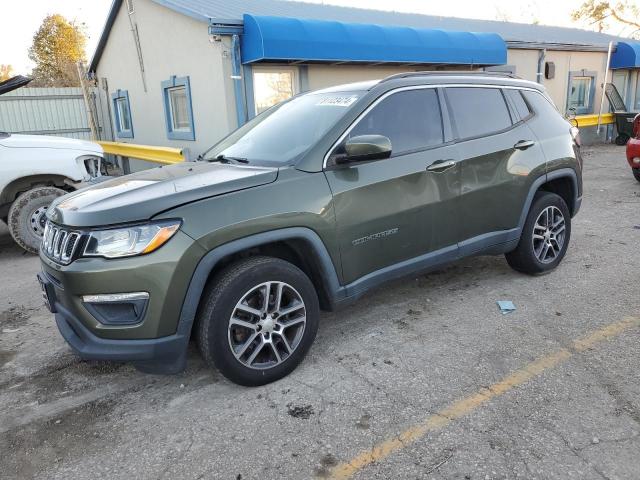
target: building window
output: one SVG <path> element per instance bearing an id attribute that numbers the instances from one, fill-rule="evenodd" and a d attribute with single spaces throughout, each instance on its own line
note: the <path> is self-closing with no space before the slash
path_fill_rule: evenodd
<path id="1" fill-rule="evenodd" d="M 266 110 L 272 106 L 294 96 L 299 90 L 298 86 L 297 69 L 284 67 L 253 67 L 253 82 L 255 113 L 256 115 Z"/>
<path id="2" fill-rule="evenodd" d="M 588 72 L 583 70 L 569 73 L 569 84 L 567 100 L 567 111 L 574 110 L 576 114 L 586 114 L 593 113 L 596 82 L 596 72 Z"/>
<path id="3" fill-rule="evenodd" d="M 112 96 L 114 115 L 116 136 L 120 138 L 133 138 L 133 128 L 131 116 L 130 102 L 127 90 L 117 90 Z"/>
<path id="4" fill-rule="evenodd" d="M 636 79 L 635 97 L 634 100 L 634 110 L 640 110 L 640 73 L 638 73 Z"/>
<path id="5" fill-rule="evenodd" d="M 169 139 L 180 140 L 195 140 L 195 135 L 189 77 L 180 77 L 172 76 L 169 80 L 162 82 L 162 87 L 167 136 Z"/>

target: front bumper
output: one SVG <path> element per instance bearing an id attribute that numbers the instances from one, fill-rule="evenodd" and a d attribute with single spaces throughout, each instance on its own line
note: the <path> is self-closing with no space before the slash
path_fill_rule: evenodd
<path id="1" fill-rule="evenodd" d="M 189 282 L 198 262 L 203 254 L 203 249 L 184 233 L 179 232 L 167 244 L 149 255 L 110 260 L 99 258 L 81 258 L 68 265 L 61 265 L 54 262 L 41 252 L 42 273 L 38 276 L 48 296 L 58 328 L 65 339 L 81 358 L 89 360 L 129 361 L 141 370 L 156 373 L 174 373 L 184 368 L 190 329 L 179 328 L 179 320 Z M 147 291 L 150 297 L 137 324 L 104 324 L 91 306 L 83 302 L 83 296 L 134 292 Z"/>
<path id="2" fill-rule="evenodd" d="M 155 339 L 137 340 L 121 340 L 105 339 L 98 337 L 85 327 L 81 321 L 74 317 L 72 313 L 56 302 L 53 307 L 56 311 L 55 318 L 58 329 L 63 337 L 71 347 L 82 359 L 89 360 L 122 361 L 132 362 L 134 366 L 140 370 L 150 373 L 177 373 L 185 369 L 186 363 L 186 353 L 189 337 L 184 335 L 176 334 Z"/>

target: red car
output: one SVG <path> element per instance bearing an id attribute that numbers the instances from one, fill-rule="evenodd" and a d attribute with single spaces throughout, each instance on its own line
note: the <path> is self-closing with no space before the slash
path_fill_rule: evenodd
<path id="1" fill-rule="evenodd" d="M 633 138 L 629 139 L 626 146 L 626 154 L 629 165 L 631 166 L 634 177 L 640 182 L 640 113 L 634 118 L 633 125 Z"/>

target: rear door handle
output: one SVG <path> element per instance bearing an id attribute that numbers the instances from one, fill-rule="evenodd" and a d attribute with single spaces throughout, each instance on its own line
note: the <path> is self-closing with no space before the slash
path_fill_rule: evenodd
<path id="1" fill-rule="evenodd" d="M 426 168 L 427 171 L 436 172 L 442 172 L 454 166 L 455 166 L 456 162 L 453 160 L 437 160 Z"/>
<path id="2" fill-rule="evenodd" d="M 535 144 L 535 142 L 530 140 L 522 140 L 517 142 L 514 146 L 515 149 L 521 150 L 525 150 L 529 148 Z"/>

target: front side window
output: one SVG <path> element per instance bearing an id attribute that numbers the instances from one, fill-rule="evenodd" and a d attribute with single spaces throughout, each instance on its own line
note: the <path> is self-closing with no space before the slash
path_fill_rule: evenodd
<path id="1" fill-rule="evenodd" d="M 128 91 L 124 90 L 117 90 L 112 96 L 114 114 L 115 132 L 117 137 L 122 138 L 133 138 L 133 130 L 130 105 Z"/>
<path id="2" fill-rule="evenodd" d="M 364 92 L 356 91 L 348 92 L 319 92 L 302 95 L 281 103 L 265 111 L 237 130 L 203 154 L 204 159 L 211 160 L 223 157 L 231 161 L 260 165 L 275 166 L 294 163 L 298 160 L 313 146 L 324 137 L 329 130 L 349 111 Z"/>
<path id="3" fill-rule="evenodd" d="M 162 82 L 162 86 L 164 105 L 167 136 L 170 139 L 185 140 L 195 140 L 195 134 L 191 98 L 189 77 L 173 77 L 169 80 Z"/>
<path id="4" fill-rule="evenodd" d="M 390 138 L 392 149 L 392 156 L 401 155 L 408 152 L 426 148 L 443 143 L 443 128 L 438 95 L 435 89 L 414 89 L 395 93 L 383 99 L 369 112 L 365 115 L 349 133 L 349 138 L 361 135 L 382 135 Z"/>
<path id="5" fill-rule="evenodd" d="M 567 111 L 575 110 L 576 114 L 584 114 L 593 113 L 593 108 L 595 92 L 595 72 L 589 72 L 582 71 L 578 72 L 570 72 L 569 77 L 569 87 L 567 101 Z"/>
<path id="6" fill-rule="evenodd" d="M 458 133 L 459 139 L 465 139 L 489 135 L 499 132 L 511 127 L 512 121 L 503 93 L 500 88 L 456 87 L 447 87 L 446 91 L 447 97 Z"/>
<path id="7" fill-rule="evenodd" d="M 264 68 L 254 67 L 253 74 L 253 81 L 255 112 L 256 115 L 261 113 L 271 107 L 294 96 L 297 92 L 297 83 L 296 70 L 293 68 Z"/>

